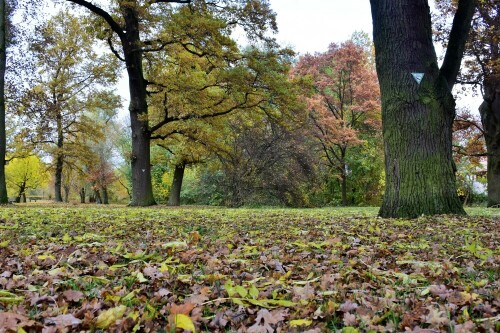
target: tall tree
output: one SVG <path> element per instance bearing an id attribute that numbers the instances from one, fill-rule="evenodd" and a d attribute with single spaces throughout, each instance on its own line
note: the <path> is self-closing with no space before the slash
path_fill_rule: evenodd
<path id="1" fill-rule="evenodd" d="M 151 133 L 163 125 L 163 121 L 150 126 L 148 116 L 148 86 L 154 88 L 154 78 L 144 76 L 144 54 L 154 52 L 161 52 L 169 45 L 176 44 L 201 57 L 211 53 L 205 46 L 212 35 L 220 36 L 222 41 L 237 26 L 242 26 L 251 39 L 265 39 L 265 32 L 270 28 L 276 30 L 275 18 L 266 0 L 248 0 L 244 1 L 226 0 L 216 2 L 197 0 L 154 0 L 150 1 L 136 0 L 120 0 L 115 2 L 109 10 L 92 2 L 84 0 L 66 0 L 86 8 L 104 21 L 106 27 L 101 35 L 108 40 L 111 49 L 115 55 L 125 63 L 129 82 L 130 103 L 129 109 L 132 133 L 132 152 L 131 156 L 132 178 L 132 195 L 131 206 L 145 206 L 155 204 L 152 189 L 151 174 L 150 147 Z M 175 16 L 176 8 L 169 7 L 168 3 L 188 4 L 189 8 L 184 11 L 186 15 L 200 10 L 208 15 L 188 18 Z M 166 23 L 171 30 L 167 33 L 160 27 Z M 118 51 L 114 46 L 116 43 L 121 47 Z M 163 120 L 168 121 L 168 116 Z"/>
<path id="2" fill-rule="evenodd" d="M 294 71 L 296 75 L 309 75 L 313 82 L 313 95 L 307 98 L 308 103 L 312 134 L 318 140 L 325 159 L 330 168 L 334 169 L 340 178 L 342 206 L 349 205 L 347 193 L 349 171 L 348 154 L 353 147 L 363 144 L 360 135 L 380 128 L 380 113 L 379 92 L 375 70 L 369 61 L 369 52 L 352 41 L 348 41 L 340 45 L 332 44 L 327 52 L 314 55 L 307 55 L 301 58 Z"/>
<path id="3" fill-rule="evenodd" d="M 6 0 L 0 0 L 0 204 L 8 203 L 8 198 L 6 185 L 5 170 L 6 144 L 5 114 L 5 83 L 6 61 L 6 34 L 7 22 Z"/>
<path id="4" fill-rule="evenodd" d="M 34 76 L 33 85 L 25 94 L 19 112 L 32 124 L 36 124 L 35 130 L 28 133 L 32 142 L 39 145 L 52 156 L 55 179 L 55 201 L 62 202 L 62 184 L 63 168 L 70 158 L 80 158 L 88 149 L 81 141 L 85 137 L 96 140 L 101 133 L 95 123 L 88 115 L 93 110 L 106 110 L 112 113 L 120 104 L 119 97 L 112 93 L 109 86 L 115 82 L 116 78 L 112 62 L 114 58 L 107 56 L 99 56 L 95 53 L 93 40 L 88 36 L 79 36 L 83 28 L 80 19 L 63 10 L 55 16 L 41 29 L 32 46 L 39 70 Z"/>
<path id="5" fill-rule="evenodd" d="M 455 175 L 455 167 L 452 156 L 452 126 L 455 115 L 455 103 L 451 90 L 458 74 L 475 6 L 475 0 L 459 0 L 458 9 L 455 14 L 444 61 L 439 69 L 436 54 L 432 41 L 432 31 L 430 9 L 427 0 L 370 0 L 373 20 L 373 32 L 376 55 L 376 64 L 381 93 L 383 130 L 385 153 L 386 187 L 382 206 L 379 213 L 383 217 L 415 217 L 425 214 L 466 214 L 456 192 Z"/>
<path id="6" fill-rule="evenodd" d="M 481 116 L 482 130 L 486 144 L 488 192 L 488 207 L 500 207 L 500 41 L 498 31 L 500 24 L 500 3 L 495 0 L 485 0 L 477 2 L 477 8 L 474 15 L 471 32 L 466 44 L 465 57 L 465 64 L 458 77 L 457 83 L 472 85 L 475 90 L 480 90 L 483 100 L 479 110 Z M 448 18 L 456 12 L 456 2 L 449 0 L 440 0 L 436 2 L 441 13 L 437 18 L 436 28 L 444 32 L 436 34 L 436 39 L 445 45 L 446 41 L 444 37 L 449 30 Z"/>

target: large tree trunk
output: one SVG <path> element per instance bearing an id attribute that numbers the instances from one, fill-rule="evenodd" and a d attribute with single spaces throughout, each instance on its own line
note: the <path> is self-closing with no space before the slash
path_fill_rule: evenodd
<path id="1" fill-rule="evenodd" d="M 8 203 L 8 198 L 6 186 L 5 169 L 6 145 L 5 115 L 5 82 L 6 60 L 6 17 L 7 19 L 6 10 L 6 5 L 5 0 L 0 0 L 0 204 L 4 204 Z"/>
<path id="2" fill-rule="evenodd" d="M 180 204 L 180 196 L 183 179 L 185 168 L 185 164 L 180 164 L 175 167 L 174 176 L 172 181 L 172 185 L 170 190 L 168 202 L 168 206 L 179 206 Z"/>
<path id="3" fill-rule="evenodd" d="M 455 167 L 452 157 L 452 125 L 455 114 L 455 105 L 448 79 L 440 73 L 432 40 L 430 9 L 426 0 L 370 0 L 372 9 L 377 70 L 381 92 L 383 132 L 385 157 L 386 185 L 383 203 L 379 213 L 383 217 L 407 217 L 414 218 L 421 215 L 446 214 L 466 214 L 457 195 L 455 180 Z M 412 73 L 424 73 L 424 77 L 420 84 L 413 78 Z"/>
<path id="4" fill-rule="evenodd" d="M 132 157 L 131 161 L 132 175 L 132 195 L 131 206 L 147 206 L 156 204 L 153 195 L 151 176 L 150 147 L 150 136 L 148 121 L 148 110 L 146 88 L 146 82 L 143 77 L 142 60 L 142 52 L 136 50 L 140 47 L 139 24 L 136 14 L 133 9 L 123 8 L 126 28 L 125 38 L 122 42 L 129 81 L 130 100 L 129 109 L 131 122 L 132 138 Z"/>
<path id="5" fill-rule="evenodd" d="M 23 182 L 19 188 L 18 196 L 17 196 L 15 201 L 18 203 L 22 202 L 26 202 L 26 200 L 24 196 L 24 201 L 22 200 L 25 193 L 26 187 L 26 182 Z"/>
<path id="6" fill-rule="evenodd" d="M 56 159 L 55 170 L 55 184 L 54 182 L 55 200 L 57 202 L 63 202 L 62 193 L 62 178 L 64 159 L 63 151 L 64 141 L 62 125 L 62 116 L 59 112 L 56 117 L 57 123 L 57 131 L 58 135 L 57 140 Z"/>
<path id="7" fill-rule="evenodd" d="M 495 80 L 490 80 L 494 82 L 485 82 L 484 87 L 484 100 L 479 109 L 485 134 L 485 139 L 488 156 L 487 168 L 488 196 L 488 207 L 493 207 L 500 208 L 500 82 L 495 82 Z"/>

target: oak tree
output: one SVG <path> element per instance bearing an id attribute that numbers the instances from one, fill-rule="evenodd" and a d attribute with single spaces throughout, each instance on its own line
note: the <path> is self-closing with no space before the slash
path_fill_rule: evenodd
<path id="1" fill-rule="evenodd" d="M 471 31 L 466 44 L 464 65 L 457 79 L 457 83 L 464 85 L 472 85 L 475 91 L 481 93 L 483 101 L 479 108 L 481 119 L 482 132 L 486 146 L 488 194 L 488 206 L 495 207 L 500 207 L 500 39 L 498 31 L 500 24 L 500 2 L 493 0 L 477 1 L 477 7 L 473 18 Z M 437 18 L 436 31 L 437 29 L 436 39 L 445 45 L 447 42 L 445 37 L 450 30 L 448 22 L 450 17 L 455 14 L 457 5 L 456 1 L 446 0 L 438 0 L 437 5 L 440 14 Z"/>
<path id="2" fill-rule="evenodd" d="M 427 0 L 370 0 L 373 20 L 373 32 L 376 55 L 376 65 L 381 93 L 383 130 L 385 153 L 386 187 L 382 206 L 379 213 L 383 217 L 415 217 L 425 214 L 466 214 L 457 195 L 454 172 L 455 168 L 452 156 L 452 126 L 455 115 L 455 102 L 451 92 L 459 70 L 475 6 L 475 0 L 460 0 L 455 14 L 444 61 L 440 69 L 432 41 L 432 31 L 430 9 Z"/>
<path id="3" fill-rule="evenodd" d="M 250 39 L 269 40 L 265 35 L 268 29 L 276 30 L 275 19 L 268 2 L 264 0 L 239 1 L 233 0 L 213 1 L 191 0 L 154 0 L 150 1 L 136 0 L 130 1 L 120 0 L 110 6 L 100 5 L 94 2 L 83 0 L 67 0 L 67 1 L 84 7 L 100 18 L 103 23 L 100 36 L 107 40 L 113 53 L 125 63 L 129 82 L 130 103 L 129 109 L 132 133 L 132 152 L 131 156 L 132 178 L 132 198 L 131 205 L 144 206 L 155 204 L 151 181 L 150 144 L 152 133 L 168 120 L 168 115 L 161 123 L 149 124 L 148 86 L 154 86 L 154 77 L 145 76 L 144 68 L 147 64 L 144 55 L 148 53 L 161 52 L 169 45 L 177 44 L 186 50 L 202 57 L 210 53 L 210 49 L 205 48 L 206 42 L 213 35 L 219 36 L 223 42 L 237 26 L 242 27 Z M 182 15 L 201 12 L 203 16 L 195 15 L 193 21 Z M 170 7 L 169 3 L 185 4 Z M 163 28 L 168 26 L 168 32 Z"/>

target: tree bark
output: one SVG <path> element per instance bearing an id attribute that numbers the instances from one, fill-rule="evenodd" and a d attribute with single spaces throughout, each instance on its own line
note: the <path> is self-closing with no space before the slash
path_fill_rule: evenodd
<path id="1" fill-rule="evenodd" d="M 450 81 L 454 82 L 458 71 L 454 64 L 443 64 L 447 71 L 446 75 L 440 72 L 432 40 L 430 9 L 426 0 L 371 0 L 377 72 L 381 91 L 386 180 L 385 194 L 379 214 L 383 217 L 397 217 L 414 218 L 421 215 L 448 214 L 466 214 L 457 195 L 455 180 L 455 167 L 452 157 L 452 125 L 455 114 L 455 102 L 451 92 Z M 447 49 L 447 54 L 452 51 L 459 54 L 449 58 L 448 62 L 460 60 L 464 51 Z M 423 80 L 419 83 L 413 78 L 412 73 L 424 73 Z M 471 13 L 468 22 L 460 22 L 470 26 Z"/>
<path id="2" fill-rule="evenodd" d="M 6 11 L 6 0 L 0 0 L 0 204 L 4 204 L 8 203 L 8 198 L 6 186 L 5 169 L 6 145 L 5 115 L 5 82 L 6 60 L 6 28 L 7 24 L 6 19 L 7 18 Z"/>
<path id="3" fill-rule="evenodd" d="M 80 191 L 80 203 L 84 204 L 85 202 L 85 188 L 82 187 Z"/>
<path id="4" fill-rule="evenodd" d="M 185 168 L 185 164 L 183 163 L 181 164 L 176 166 L 175 168 L 174 175 L 168 201 L 168 206 L 179 206 L 180 204 L 180 196 L 183 179 Z"/>
<path id="5" fill-rule="evenodd" d="M 490 80 L 490 82 L 484 82 L 484 99 L 479 109 L 481 115 L 481 119 L 484 131 L 485 139 L 487 150 L 487 180 L 488 202 L 488 207 L 493 207 L 500 208 L 500 82 L 496 82 L 496 80 Z"/>
<path id="6" fill-rule="evenodd" d="M 19 188 L 18 196 L 17 196 L 15 201 L 18 203 L 23 202 L 22 200 L 24 193 L 25 195 L 26 186 L 26 182 L 23 182 Z M 24 198 L 24 202 L 26 201 Z"/>
<path id="7" fill-rule="evenodd" d="M 153 196 L 151 174 L 150 149 L 150 137 L 149 126 L 147 118 L 148 113 L 148 109 L 146 87 L 146 82 L 143 76 L 142 60 L 143 56 L 141 51 L 137 50 L 141 47 L 139 32 L 139 21 L 136 12 L 130 8 L 124 7 L 122 10 L 125 21 L 126 31 L 122 38 L 122 42 L 125 60 L 129 81 L 130 102 L 129 107 L 132 135 L 132 158 L 131 162 L 132 174 L 132 195 L 131 206 L 148 206 L 156 204 Z"/>
<path id="8" fill-rule="evenodd" d="M 70 186 L 65 185 L 64 187 L 63 185 L 64 191 L 64 202 L 67 203 L 69 202 L 69 196 L 70 190 Z"/>
<path id="9" fill-rule="evenodd" d="M 109 205 L 109 201 L 107 187 L 103 187 L 102 190 L 102 203 L 107 205 L 108 203 Z"/>
<path id="10" fill-rule="evenodd" d="M 58 135 L 57 140 L 55 172 L 55 184 L 54 182 L 55 200 L 57 202 L 63 202 L 62 193 L 61 188 L 62 190 L 62 178 L 64 159 L 63 151 L 64 141 L 62 125 L 62 116 L 59 112 L 56 117 L 57 121 L 57 131 Z"/>

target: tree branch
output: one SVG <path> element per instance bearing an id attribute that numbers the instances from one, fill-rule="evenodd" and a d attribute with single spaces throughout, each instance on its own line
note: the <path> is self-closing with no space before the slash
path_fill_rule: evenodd
<path id="1" fill-rule="evenodd" d="M 465 48 L 466 41 L 470 31 L 472 18 L 476 7 L 476 0 L 459 0 L 458 7 L 453 22 L 448 45 L 442 66 L 440 70 L 440 75 L 447 81 L 450 92 L 451 91 L 455 83 L 459 71 Z"/>
<path id="2" fill-rule="evenodd" d="M 112 17 L 109 13 L 97 6 L 85 0 L 67 0 L 65 1 L 71 2 L 77 4 L 86 8 L 95 14 L 103 18 L 108 24 L 113 31 L 122 39 L 125 37 L 125 33 L 122 28 Z"/>

